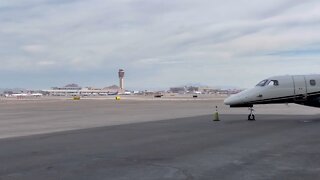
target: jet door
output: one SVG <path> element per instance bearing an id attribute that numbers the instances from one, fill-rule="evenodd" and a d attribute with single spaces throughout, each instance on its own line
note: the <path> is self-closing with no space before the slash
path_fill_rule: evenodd
<path id="1" fill-rule="evenodd" d="M 307 94 L 306 81 L 304 76 L 293 76 L 294 84 L 295 99 L 298 100 L 305 100 L 307 98 Z"/>

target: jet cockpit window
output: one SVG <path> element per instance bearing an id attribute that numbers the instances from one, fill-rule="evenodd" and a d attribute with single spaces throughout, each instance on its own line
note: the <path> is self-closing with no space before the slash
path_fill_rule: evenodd
<path id="1" fill-rule="evenodd" d="M 279 84 L 278 80 L 270 80 L 268 84 L 270 86 L 278 86 Z"/>
<path id="2" fill-rule="evenodd" d="M 264 80 L 260 82 L 255 86 L 261 86 L 261 87 L 265 86 L 268 81 L 269 80 Z"/>
<path id="3" fill-rule="evenodd" d="M 311 86 L 315 86 L 316 85 L 316 81 L 314 80 L 310 80 L 310 84 Z"/>

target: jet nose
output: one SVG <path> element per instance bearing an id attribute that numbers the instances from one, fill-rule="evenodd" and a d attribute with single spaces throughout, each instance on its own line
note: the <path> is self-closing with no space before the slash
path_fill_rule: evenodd
<path id="1" fill-rule="evenodd" d="M 233 98 L 231 97 L 229 97 L 225 99 L 224 102 L 225 105 L 231 105 L 233 102 Z"/>
<path id="2" fill-rule="evenodd" d="M 238 95 L 231 95 L 231 96 L 225 99 L 224 102 L 225 105 L 234 105 L 241 104 L 242 102 L 242 96 Z"/>

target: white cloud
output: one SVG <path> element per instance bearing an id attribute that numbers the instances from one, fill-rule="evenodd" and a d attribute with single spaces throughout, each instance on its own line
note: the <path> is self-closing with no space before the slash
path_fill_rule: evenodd
<path id="1" fill-rule="evenodd" d="M 34 44 L 32 45 L 27 45 L 22 47 L 23 50 L 28 53 L 36 53 L 34 54 L 38 53 L 42 53 L 46 51 L 46 48 L 45 47 L 41 45 Z"/>
<path id="2" fill-rule="evenodd" d="M 255 1 L 243 0 L 236 1 L 230 0 L 221 1 L 217 0 L 176 0 L 166 2 L 162 0 L 149 1 L 145 0 L 94 0 L 90 1 L 80 0 L 27 0 L 23 2 L 16 0 L 4 0 L 0 6 L 0 39 L 0 58 L 3 65 L 0 70 L 31 72 L 35 69 L 45 74 L 48 70 L 57 72 L 66 71 L 74 71 L 80 82 L 83 77 L 82 72 L 99 74 L 119 68 L 126 68 L 135 78 L 130 79 L 132 86 L 144 82 L 141 86 L 158 86 L 159 82 L 164 86 L 200 81 L 204 84 L 223 84 L 243 86 L 249 86 L 249 83 L 240 83 L 240 79 L 245 79 L 250 83 L 269 74 L 270 70 L 260 70 L 267 64 L 274 73 L 292 74 L 298 72 L 314 73 L 318 71 L 308 62 L 316 63 L 320 53 L 315 53 L 320 44 L 320 2 L 313 0 L 272 0 L 268 1 L 260 0 Z M 285 68 L 277 69 L 282 62 L 288 64 Z M 53 75 L 47 75 L 47 79 L 55 79 Z M 298 58 L 293 55 L 295 51 L 300 53 Z"/>

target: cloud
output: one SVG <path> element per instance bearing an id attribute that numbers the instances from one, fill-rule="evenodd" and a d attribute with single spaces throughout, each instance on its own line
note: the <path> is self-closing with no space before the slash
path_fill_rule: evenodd
<path id="1" fill-rule="evenodd" d="M 51 66 L 55 65 L 55 62 L 53 61 L 42 61 L 38 62 L 38 65 L 43 66 Z"/>
<path id="2" fill-rule="evenodd" d="M 80 0 L 27 0 L 22 2 L 17 0 L 3 0 L 0 6 L 0 57 L 2 65 L 0 70 L 17 74 L 23 72 L 22 78 L 36 72 L 43 77 L 38 86 L 51 86 L 47 83 L 58 77 L 52 74 L 65 73 L 80 83 L 93 83 L 89 85 L 101 84 L 101 79 L 95 78 L 85 81 L 86 77 L 105 76 L 105 83 L 115 84 L 114 77 L 118 68 L 124 68 L 131 76 L 127 76 L 129 87 L 156 87 L 160 85 L 165 87 L 192 82 L 213 85 L 221 85 L 226 84 L 247 87 L 253 82 L 273 74 L 314 73 L 318 71 L 309 62 L 315 63 L 320 56 L 318 52 L 320 40 L 319 34 L 320 28 L 320 3 L 315 0 L 273 0 L 267 1 L 259 0 L 255 1 L 243 0 L 236 1 L 230 0 L 221 1 L 217 0 L 178 0 L 170 1 L 156 0 L 152 1 L 142 0 L 94 0 L 90 1 Z M 279 65 L 287 64 L 284 68 L 278 69 Z M 267 65 L 272 69 L 261 70 Z M 240 79 L 244 79 L 249 83 L 244 83 Z"/>
<path id="3" fill-rule="evenodd" d="M 32 45 L 26 45 L 22 47 L 22 51 L 23 50 L 28 53 L 35 53 L 33 54 L 41 53 L 47 50 L 46 49 L 45 47 L 41 45 L 34 44 Z"/>

